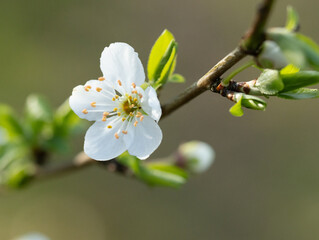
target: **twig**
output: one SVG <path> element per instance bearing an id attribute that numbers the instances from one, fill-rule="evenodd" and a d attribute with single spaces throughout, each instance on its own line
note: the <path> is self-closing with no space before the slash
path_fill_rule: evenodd
<path id="1" fill-rule="evenodd" d="M 183 92 L 170 102 L 162 106 L 162 119 L 194 98 L 211 88 L 211 86 L 217 83 L 222 75 L 224 73 L 243 58 L 248 55 L 255 55 L 258 51 L 260 46 L 265 39 L 264 29 L 274 2 L 274 0 L 264 0 L 258 9 L 255 19 L 251 27 L 243 38 L 238 47 L 236 48 L 220 61 L 207 73 L 195 83 L 186 89 Z"/>
<path id="2" fill-rule="evenodd" d="M 61 175 L 72 171 L 75 170 L 81 169 L 89 166 L 96 162 L 96 161 L 88 157 L 84 152 L 80 152 L 71 162 L 65 163 L 64 164 L 52 167 L 46 166 L 47 167 L 42 167 L 37 170 L 34 176 L 36 178 L 40 178 L 40 179 L 58 175 Z"/>

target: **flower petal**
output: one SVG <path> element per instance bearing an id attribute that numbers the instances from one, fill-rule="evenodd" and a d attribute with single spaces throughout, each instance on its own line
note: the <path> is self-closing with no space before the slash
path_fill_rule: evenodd
<path id="1" fill-rule="evenodd" d="M 135 127 L 132 122 L 130 126 L 128 129 L 128 133 L 129 133 L 133 134 L 134 138 L 132 142 L 128 148 L 128 152 L 132 155 L 133 155 L 141 159 L 145 159 L 147 158 L 157 149 L 161 142 L 162 138 L 162 132 L 160 128 L 156 122 L 150 117 L 149 116 L 145 116 L 143 121 L 142 122 L 138 122 L 138 123 Z"/>
<path id="2" fill-rule="evenodd" d="M 106 80 L 111 81 L 115 84 L 119 79 L 125 87 L 127 91 L 130 91 L 131 85 L 133 82 L 138 86 L 144 83 L 145 79 L 145 75 L 143 67 L 138 55 L 131 46 L 125 43 L 114 43 L 107 47 L 106 47 L 102 53 L 100 61 L 100 67 Z"/>
<path id="3" fill-rule="evenodd" d="M 158 122 L 161 116 L 162 112 L 159 100 L 158 100 L 156 91 L 155 90 L 153 87 L 149 87 L 145 90 L 145 94 L 143 96 L 141 103 L 141 105 L 144 111 L 151 117 Z"/>
<path id="4" fill-rule="evenodd" d="M 118 156 L 124 152 L 126 148 L 124 141 L 122 137 L 116 138 L 114 134 L 118 133 L 122 125 L 121 119 L 114 116 L 112 120 L 109 124 L 106 122 L 97 122 L 92 125 L 88 130 L 85 136 L 84 148 L 84 152 L 91 158 L 99 161 L 103 161 L 112 159 Z M 110 124 L 113 128 L 107 128 Z"/>
<path id="5" fill-rule="evenodd" d="M 94 121 L 101 120 L 104 112 L 106 111 L 110 111 L 116 107 L 116 103 L 112 99 L 115 93 L 112 87 L 106 83 L 103 83 L 97 80 L 90 80 L 84 86 L 80 85 L 74 88 L 71 97 L 69 98 L 69 102 L 70 106 L 75 113 L 81 118 L 86 119 L 90 121 Z"/>

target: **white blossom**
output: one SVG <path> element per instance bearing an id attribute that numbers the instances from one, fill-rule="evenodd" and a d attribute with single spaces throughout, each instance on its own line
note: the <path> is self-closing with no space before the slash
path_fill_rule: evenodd
<path id="1" fill-rule="evenodd" d="M 149 86 L 144 91 L 141 86 L 145 81 L 145 75 L 143 67 L 138 55 L 131 46 L 125 43 L 113 43 L 102 52 L 100 62 L 100 66 L 103 76 L 95 80 L 90 80 L 86 84 L 75 87 L 69 101 L 71 107 L 76 114 L 80 117 L 95 122 L 88 130 L 85 137 L 84 148 L 85 153 L 90 157 L 96 160 L 109 160 L 118 156 L 126 150 L 131 154 L 141 159 L 146 159 L 159 145 L 162 139 L 162 133 L 157 123 L 161 116 L 161 108 L 155 89 Z"/>

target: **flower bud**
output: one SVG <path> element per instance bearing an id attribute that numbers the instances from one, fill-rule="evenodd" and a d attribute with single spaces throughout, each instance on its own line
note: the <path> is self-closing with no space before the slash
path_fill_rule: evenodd
<path id="1" fill-rule="evenodd" d="M 177 164 L 178 165 L 188 170 L 193 173 L 201 173 L 207 170 L 211 166 L 213 162 L 215 157 L 215 153 L 212 147 L 206 143 L 199 141 L 190 141 L 179 146 L 178 151 L 179 158 Z"/>
<path id="2" fill-rule="evenodd" d="M 288 62 L 286 58 L 282 52 L 279 46 L 273 41 L 268 40 L 263 43 L 261 52 L 256 59 L 257 64 L 263 68 L 277 69 L 281 69 L 288 65 Z"/>

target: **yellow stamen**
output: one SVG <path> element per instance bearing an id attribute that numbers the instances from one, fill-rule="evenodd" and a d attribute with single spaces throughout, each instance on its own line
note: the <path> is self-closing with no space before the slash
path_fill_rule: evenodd
<path id="1" fill-rule="evenodd" d="M 115 112 L 119 109 L 116 108 L 114 108 L 113 111 Z"/>
<path id="2" fill-rule="evenodd" d="M 120 80 L 117 80 L 117 81 L 120 87 L 121 85 L 122 87 L 122 84 Z"/>
<path id="3" fill-rule="evenodd" d="M 136 102 L 136 101 L 139 99 L 135 98 L 132 100 Z"/>
<path id="4" fill-rule="evenodd" d="M 141 93 L 138 94 L 141 99 L 143 97 Z"/>
<path id="5" fill-rule="evenodd" d="M 129 113 L 129 114 L 132 118 L 134 116 L 132 112 Z"/>
<path id="6" fill-rule="evenodd" d="M 112 100 L 113 101 L 117 100 L 113 97 Z"/>
<path id="7" fill-rule="evenodd" d="M 123 130 L 122 132 L 123 134 L 127 134 L 128 132 Z"/>
<path id="8" fill-rule="evenodd" d="M 123 123 L 126 119 L 127 118 L 122 118 Z"/>
<path id="9" fill-rule="evenodd" d="M 88 85 L 84 87 L 85 91 L 89 91 L 92 87 Z"/>
<path id="10" fill-rule="evenodd" d="M 102 118 L 102 122 L 103 120 L 104 122 L 107 120 L 106 116 L 103 116 Z"/>
<path id="11" fill-rule="evenodd" d="M 132 83 L 132 87 L 135 88 L 136 88 L 136 84 L 134 83 Z"/>
<path id="12" fill-rule="evenodd" d="M 144 117 L 143 114 L 140 118 L 140 121 L 143 121 Z"/>
<path id="13" fill-rule="evenodd" d="M 102 88 L 98 87 L 96 89 L 97 93 L 98 92 L 102 91 Z"/>
<path id="14" fill-rule="evenodd" d="M 119 139 L 119 136 L 116 132 L 114 135 L 116 139 Z"/>
<path id="15" fill-rule="evenodd" d="M 87 109 L 83 109 L 82 112 L 84 114 L 88 114 L 88 113 Z"/>
<path id="16" fill-rule="evenodd" d="M 117 95 L 115 95 L 115 98 L 118 99 L 120 97 Z"/>
<path id="17" fill-rule="evenodd" d="M 132 108 L 136 105 L 133 104 L 129 106 L 131 107 L 129 108 Z"/>
<path id="18" fill-rule="evenodd" d="M 135 121 L 134 124 L 135 128 L 137 126 L 138 122 L 139 121 Z"/>
<path id="19" fill-rule="evenodd" d="M 103 116 L 107 117 L 109 114 L 109 112 L 105 112 L 104 111 Z"/>
<path id="20" fill-rule="evenodd" d="M 93 107 L 96 107 L 96 102 L 92 102 L 90 105 Z"/>
<path id="21" fill-rule="evenodd" d="M 103 77 L 99 77 L 98 80 L 100 81 L 104 81 L 106 79 Z"/>
<path id="22" fill-rule="evenodd" d="M 116 113 L 118 114 L 116 115 L 121 116 L 121 113 L 119 112 Z"/>
<path id="23" fill-rule="evenodd" d="M 130 95 L 128 96 L 129 100 L 132 100 L 132 96 Z"/>
<path id="24" fill-rule="evenodd" d="M 106 126 L 110 129 L 113 127 L 110 125 Z"/>
<path id="25" fill-rule="evenodd" d="M 133 90 L 132 93 L 133 94 L 137 94 L 137 90 Z"/>

